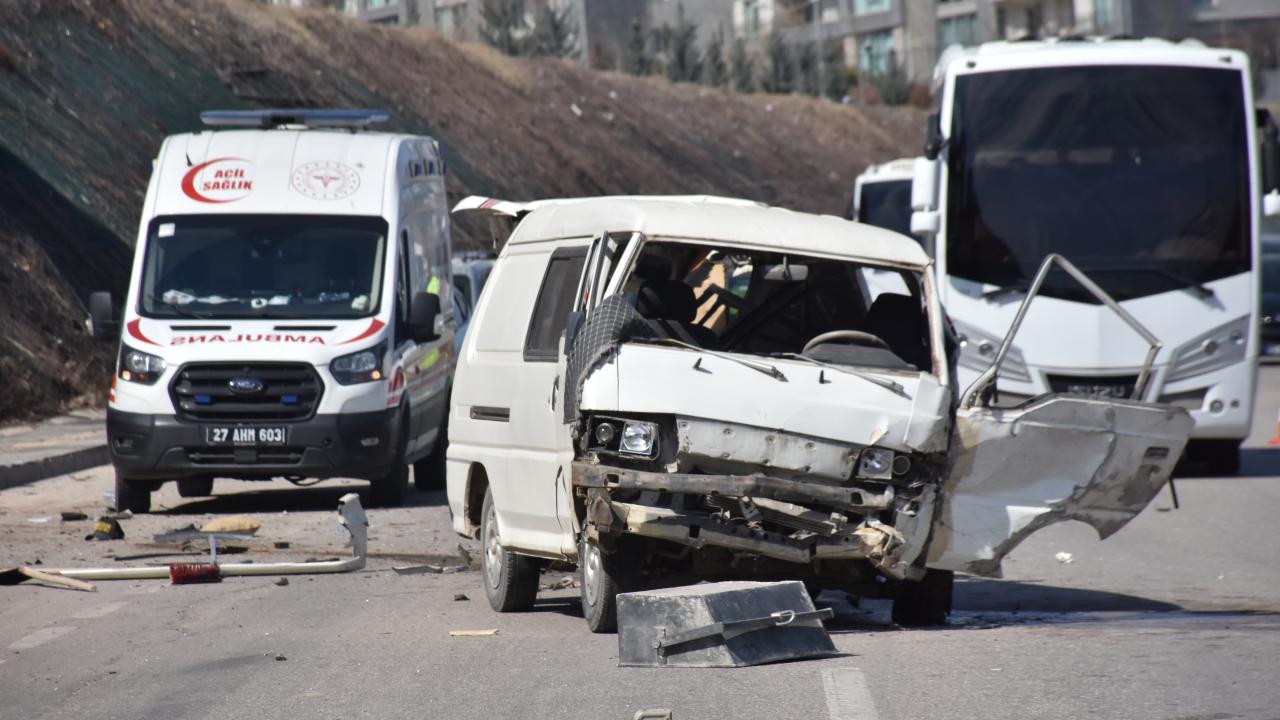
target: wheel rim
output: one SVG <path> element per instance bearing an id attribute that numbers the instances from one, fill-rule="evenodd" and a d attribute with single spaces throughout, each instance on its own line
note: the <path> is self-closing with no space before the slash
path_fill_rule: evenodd
<path id="1" fill-rule="evenodd" d="M 598 603 L 600 591 L 599 585 L 602 576 L 601 557 L 600 550 L 592 544 L 584 542 L 583 559 L 582 557 L 583 577 L 582 582 L 586 600 L 589 605 L 594 606 Z"/>
<path id="2" fill-rule="evenodd" d="M 483 537 L 485 564 L 484 569 L 487 581 L 491 587 L 496 588 L 500 585 L 501 571 L 502 551 L 496 526 L 496 512 L 491 505 L 486 516 L 484 524 L 484 539 Z"/>

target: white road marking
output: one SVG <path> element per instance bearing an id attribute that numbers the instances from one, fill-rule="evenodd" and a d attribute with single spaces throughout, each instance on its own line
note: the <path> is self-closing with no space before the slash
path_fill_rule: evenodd
<path id="1" fill-rule="evenodd" d="M 118 602 L 114 603 L 109 603 L 85 609 L 73 615 L 73 619 L 93 619 L 103 617 L 124 607 L 127 603 L 123 602 Z"/>
<path id="2" fill-rule="evenodd" d="M 32 633 L 9 645 L 9 649 L 18 651 L 32 649 L 74 631 L 76 628 L 72 626 L 57 626 L 42 629 Z"/>
<path id="3" fill-rule="evenodd" d="M 878 720 L 879 716 L 862 671 L 856 668 L 824 669 L 822 673 L 823 686 L 827 704 L 829 720 Z"/>

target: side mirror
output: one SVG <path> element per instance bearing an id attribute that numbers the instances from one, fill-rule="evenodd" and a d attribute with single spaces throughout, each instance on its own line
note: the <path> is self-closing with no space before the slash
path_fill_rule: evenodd
<path id="1" fill-rule="evenodd" d="M 441 335 L 437 323 L 441 310 L 439 297 L 435 294 L 424 292 L 417 292 L 412 299 L 410 309 L 410 323 L 412 339 L 416 342 L 428 342 L 436 339 Z"/>
<path id="2" fill-rule="evenodd" d="M 1262 138 L 1259 157 L 1261 166 L 1262 178 L 1262 192 L 1264 197 L 1280 189 L 1280 130 L 1270 112 L 1260 107 L 1256 114 L 1256 121 Z"/>
<path id="3" fill-rule="evenodd" d="M 930 114 L 927 120 L 927 137 L 923 155 L 929 160 L 936 160 L 941 153 L 946 143 L 941 131 L 940 120 L 940 114 L 936 112 Z"/>
<path id="4" fill-rule="evenodd" d="M 912 235 L 930 239 L 940 231 L 940 213 L 935 210 L 912 211 L 911 218 L 910 231 Z"/>
<path id="5" fill-rule="evenodd" d="M 105 341 L 115 340 L 120 328 L 119 323 L 115 316 L 111 292 L 99 291 L 91 293 L 89 297 L 90 330 L 94 340 Z"/>
<path id="6" fill-rule="evenodd" d="M 1263 196 L 1263 215 L 1266 217 L 1273 217 L 1280 216 L 1280 192 L 1273 191 Z"/>

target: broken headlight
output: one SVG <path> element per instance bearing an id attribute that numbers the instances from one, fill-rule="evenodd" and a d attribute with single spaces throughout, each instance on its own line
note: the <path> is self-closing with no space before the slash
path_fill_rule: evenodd
<path id="1" fill-rule="evenodd" d="M 888 479 L 893 475 L 894 454 L 892 450 L 875 447 L 868 447 L 863 450 L 859 460 L 857 476 L 861 478 L 874 479 Z"/>
<path id="2" fill-rule="evenodd" d="M 592 421 L 589 438 L 590 449 L 616 453 L 621 455 L 645 458 L 651 458 L 657 455 L 658 435 L 658 426 L 652 422 L 606 418 L 597 418 Z"/>

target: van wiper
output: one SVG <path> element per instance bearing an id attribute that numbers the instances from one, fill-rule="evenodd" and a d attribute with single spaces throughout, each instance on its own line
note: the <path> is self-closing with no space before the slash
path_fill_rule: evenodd
<path id="1" fill-rule="evenodd" d="M 670 344 L 699 352 L 740 364 L 786 383 L 787 377 L 774 365 L 754 362 L 731 354 L 708 350 L 689 343 L 669 338 L 643 339 L 642 342 L 651 342 L 659 344 Z M 637 338 L 632 341 L 641 340 Z"/>
<path id="2" fill-rule="evenodd" d="M 824 362 L 798 353 L 781 353 L 780 357 L 804 361 L 824 368 L 854 376 L 877 385 L 903 397 L 909 397 L 905 391 L 905 387 L 901 384 L 892 380 L 865 373 L 849 368 Z"/>
<path id="3" fill-rule="evenodd" d="M 1020 293 L 1025 293 L 1029 291 L 1030 287 L 1029 281 L 1024 278 L 1011 284 L 994 288 L 994 289 L 983 292 L 982 299 L 993 299 L 1007 294 Z"/>
<path id="4" fill-rule="evenodd" d="M 165 300 L 160 296 L 152 295 L 149 299 L 152 303 L 162 305 L 168 307 L 178 314 L 195 319 L 204 320 L 211 319 L 211 316 L 199 313 L 189 309 L 178 303 Z"/>

